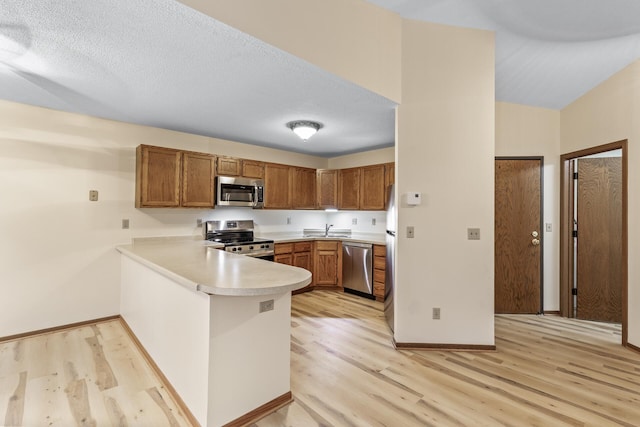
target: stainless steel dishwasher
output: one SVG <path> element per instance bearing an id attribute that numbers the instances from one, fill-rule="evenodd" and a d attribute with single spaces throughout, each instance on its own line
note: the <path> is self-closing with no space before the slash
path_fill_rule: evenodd
<path id="1" fill-rule="evenodd" d="M 371 244 L 352 242 L 343 242 L 343 261 L 342 272 L 343 286 L 345 291 L 363 296 L 368 298 L 375 299 L 373 295 L 372 258 L 373 246 Z"/>

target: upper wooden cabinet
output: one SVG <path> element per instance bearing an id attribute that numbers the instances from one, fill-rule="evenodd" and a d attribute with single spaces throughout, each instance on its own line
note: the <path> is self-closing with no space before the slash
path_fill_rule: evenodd
<path id="1" fill-rule="evenodd" d="M 344 209 L 356 210 L 360 209 L 360 189 L 361 185 L 360 182 L 361 168 L 351 168 L 347 169 L 343 169 L 339 170 L 338 179 L 338 209 Z"/>
<path id="2" fill-rule="evenodd" d="M 217 157 L 217 174 L 224 176 L 240 176 L 242 172 L 242 163 L 241 159 L 229 157 Z"/>
<path id="3" fill-rule="evenodd" d="M 264 163 L 262 162 L 250 160 L 242 160 L 242 176 L 248 178 L 263 179 L 264 177 Z"/>
<path id="4" fill-rule="evenodd" d="M 137 148 L 136 177 L 136 207 L 199 207 L 214 208 L 214 192 L 213 181 L 215 174 L 215 156 L 209 154 L 189 152 L 159 147 L 141 145 Z"/>
<path id="5" fill-rule="evenodd" d="M 192 152 L 182 152 L 182 183 L 181 206 L 188 207 L 192 207 L 213 208 L 215 203 L 214 194 L 215 162 L 215 157 L 211 155 Z"/>
<path id="6" fill-rule="evenodd" d="M 291 200 L 291 191 L 292 187 L 291 182 L 292 176 L 291 172 L 292 168 L 286 165 L 266 163 L 264 169 L 264 188 L 264 207 L 271 209 L 290 209 L 292 205 Z"/>
<path id="7" fill-rule="evenodd" d="M 225 157 L 218 157 L 217 162 L 217 174 L 223 176 L 240 176 L 249 178 L 262 179 L 264 178 L 264 163 L 259 161 L 249 160 L 223 156 Z"/>
<path id="8" fill-rule="evenodd" d="M 136 207 L 141 208 L 164 207 L 191 207 L 214 208 L 214 192 L 213 181 L 215 174 L 215 155 L 176 150 L 171 148 L 155 147 L 147 145 L 139 145 L 136 151 Z"/>
<path id="9" fill-rule="evenodd" d="M 360 210 L 381 210 L 385 209 L 385 165 L 383 164 L 361 167 L 360 180 Z"/>
<path id="10" fill-rule="evenodd" d="M 317 170 L 316 175 L 317 208 L 321 209 L 338 209 L 338 170 Z"/>
<path id="11" fill-rule="evenodd" d="M 292 181 L 292 187 L 291 191 L 292 205 L 293 209 L 316 209 L 316 170 L 314 169 L 297 167 L 291 167 Z"/>

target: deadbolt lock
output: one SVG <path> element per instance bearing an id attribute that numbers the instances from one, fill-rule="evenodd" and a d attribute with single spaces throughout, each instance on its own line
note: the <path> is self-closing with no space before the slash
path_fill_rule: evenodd
<path id="1" fill-rule="evenodd" d="M 539 235 L 540 234 L 536 231 L 534 231 L 531 233 L 532 237 L 537 238 Z"/>
<path id="2" fill-rule="evenodd" d="M 532 238 L 532 243 L 534 246 L 538 246 L 540 244 L 540 240 L 536 238 L 534 238 L 533 240 Z"/>

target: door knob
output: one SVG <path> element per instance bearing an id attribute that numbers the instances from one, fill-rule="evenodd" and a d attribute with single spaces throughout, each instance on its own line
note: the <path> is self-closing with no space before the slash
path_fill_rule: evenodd
<path id="1" fill-rule="evenodd" d="M 539 235 L 537 231 L 534 231 L 531 233 L 532 237 L 537 238 Z"/>
<path id="2" fill-rule="evenodd" d="M 532 243 L 534 246 L 538 246 L 540 244 L 540 240 L 536 238 L 534 238 L 533 240 L 532 238 Z"/>

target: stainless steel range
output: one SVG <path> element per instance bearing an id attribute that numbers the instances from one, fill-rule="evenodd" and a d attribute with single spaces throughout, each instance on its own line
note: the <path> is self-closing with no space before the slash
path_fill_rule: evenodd
<path id="1" fill-rule="evenodd" d="M 230 221 L 207 221 L 203 223 L 203 235 L 206 240 L 218 242 L 224 244 L 224 251 L 255 257 L 273 261 L 274 255 L 274 240 L 260 239 L 254 237 L 254 225 L 253 220 L 232 220 Z"/>

